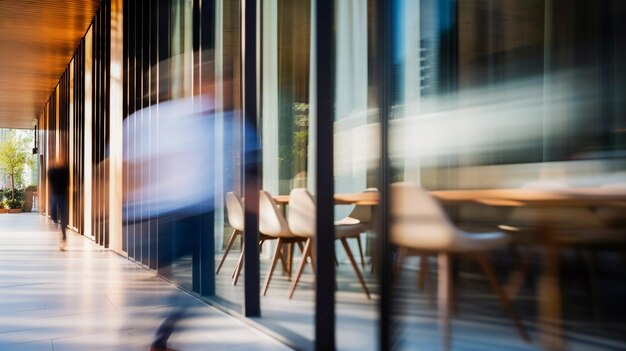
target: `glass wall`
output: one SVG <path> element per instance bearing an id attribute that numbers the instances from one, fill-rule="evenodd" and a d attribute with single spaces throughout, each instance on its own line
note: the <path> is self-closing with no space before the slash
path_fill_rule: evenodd
<path id="1" fill-rule="evenodd" d="M 375 349 L 616 349 L 625 347 L 623 294 L 624 198 L 625 101 L 624 86 L 626 6 L 620 1 L 574 0 L 336 0 L 213 0 L 122 1 L 123 27 L 120 31 L 120 1 L 105 1 L 39 118 L 41 160 L 40 209 L 47 212 L 46 164 L 57 158 L 72 163 L 72 227 L 195 295 L 242 318 L 248 317 L 298 349 L 370 350 Z M 261 250 L 244 261 L 245 238 Z M 260 185 L 246 179 L 258 165 Z M 249 201 L 261 189 L 259 212 Z M 120 180 L 111 163 L 121 156 Z M 259 221 L 258 229 L 247 226 L 245 218 Z M 119 209 L 113 204 L 120 192 L 124 200 Z M 121 216 L 122 229 L 111 223 Z M 246 127 L 256 120 L 257 130 Z"/>
<path id="2" fill-rule="evenodd" d="M 377 66 L 379 62 L 377 36 L 378 31 L 377 12 L 378 1 L 335 1 L 334 107 L 335 111 L 333 128 L 334 134 L 334 194 L 379 195 L 379 176 L 380 134 L 378 108 Z M 335 205 L 335 221 L 340 224 L 335 226 L 335 253 L 338 263 L 336 267 L 336 312 L 337 348 L 343 350 L 374 350 L 379 348 L 378 329 L 379 314 L 377 302 L 379 298 L 377 260 L 372 257 L 378 253 L 376 242 L 379 234 L 374 215 L 377 209 L 372 203 Z"/>
<path id="3" fill-rule="evenodd" d="M 462 348 L 569 349 L 610 348 L 611 339 L 625 340 L 615 332 L 625 320 L 609 312 L 605 304 L 615 298 L 609 291 L 622 290 L 618 271 L 611 262 L 615 251 L 598 248 L 613 239 L 597 239 L 600 232 L 621 237 L 614 224 L 603 219 L 603 211 L 579 199 L 568 202 L 551 201 L 552 207 L 546 208 L 546 192 L 607 186 L 623 181 L 624 132 L 615 126 L 623 126 L 624 86 L 615 74 L 624 70 L 623 3 L 612 1 L 489 1 L 485 0 L 417 1 L 398 0 L 393 2 L 393 82 L 389 141 L 393 180 L 413 183 L 436 195 L 447 196 L 444 215 L 469 238 L 482 239 L 479 233 L 499 233 L 509 243 L 479 250 L 483 256 L 442 255 L 442 250 L 418 251 L 432 244 L 406 238 L 424 228 L 401 224 L 390 232 L 399 271 L 394 288 L 393 313 L 395 344 L 399 349 Z M 507 189 L 498 201 L 462 201 L 460 188 L 470 197 L 485 196 L 478 189 Z M 409 215 L 410 211 L 393 207 L 395 196 L 409 202 L 391 188 L 391 216 Z M 515 196 L 536 190 L 536 202 Z M 600 293 L 596 273 L 604 272 L 601 285 L 610 290 Z M 463 252 L 462 248 L 449 246 L 446 250 Z M 612 326 L 603 330 L 598 323 Z M 454 320 L 448 328 L 446 318 Z M 407 183 L 396 186 L 406 190 Z"/>

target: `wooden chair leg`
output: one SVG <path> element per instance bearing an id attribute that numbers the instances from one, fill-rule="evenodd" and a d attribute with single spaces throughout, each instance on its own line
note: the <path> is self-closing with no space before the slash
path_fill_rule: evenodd
<path id="1" fill-rule="evenodd" d="M 349 259 L 354 271 L 356 276 L 360 283 L 362 288 L 365 293 L 367 298 L 371 300 L 370 294 L 363 277 L 353 256 L 346 239 L 345 238 L 341 238 L 340 240 Z"/>
<path id="2" fill-rule="evenodd" d="M 236 238 L 239 234 L 238 230 L 234 230 L 227 244 L 226 250 L 225 251 L 220 261 L 220 262 L 216 271 L 216 275 L 219 274 L 221 268 L 230 250 L 233 245 Z"/>
<path id="3" fill-rule="evenodd" d="M 365 272 L 365 264 L 363 251 L 362 247 L 361 238 L 360 234 L 356 236 L 358 247 L 361 263 L 362 268 Z"/>
<path id="4" fill-rule="evenodd" d="M 287 256 L 285 251 L 286 247 L 286 245 L 282 245 L 284 251 L 280 252 L 279 259 L 281 262 L 282 269 L 282 273 L 283 275 L 287 275 L 287 269 L 288 269 L 287 265 L 288 265 L 286 256 Z"/>
<path id="5" fill-rule="evenodd" d="M 287 269 L 287 273 L 288 281 L 291 281 L 292 275 L 292 274 L 294 251 L 295 244 L 291 241 L 288 245 L 288 250 Z"/>
<path id="6" fill-rule="evenodd" d="M 282 254 L 281 249 L 282 251 L 283 241 L 280 237 L 279 239 L 278 237 L 276 246 L 269 270 L 268 270 L 262 292 L 262 295 L 265 296 L 275 268 L 277 262 L 279 258 Z"/>
<path id="7" fill-rule="evenodd" d="M 420 255 L 420 265 L 418 279 L 418 287 L 420 290 L 424 288 L 425 279 L 428 273 L 429 267 L 429 265 L 427 261 L 427 256 L 425 255 Z"/>
<path id="8" fill-rule="evenodd" d="M 242 262 L 243 258 L 243 252 L 244 248 L 245 247 L 241 246 L 241 249 L 239 257 L 237 260 L 237 262 L 233 271 L 231 274 L 231 279 L 235 279 L 234 278 L 237 272 L 238 267 L 239 267 Z"/>
<path id="9" fill-rule="evenodd" d="M 236 285 L 238 281 L 241 271 L 243 267 L 243 260 L 245 247 L 242 247 L 239 259 L 235 269 L 232 277 L 233 281 L 232 285 Z"/>
<path id="10" fill-rule="evenodd" d="M 311 241 L 308 255 L 312 271 L 315 277 L 316 274 L 316 261 L 315 250 L 315 246 L 313 242 L 313 239 L 311 239 Z"/>
<path id="11" fill-rule="evenodd" d="M 428 301 L 431 307 L 434 308 L 436 307 L 436 300 L 434 294 L 434 286 L 431 274 L 430 273 L 430 264 L 428 260 L 428 256 L 423 254 L 424 255 L 420 255 L 420 270 L 418 280 L 418 289 L 425 289 Z"/>
<path id="12" fill-rule="evenodd" d="M 305 266 L 307 258 L 310 254 L 312 243 L 312 239 L 308 239 L 304 247 L 302 256 L 297 269 L 296 272 L 295 278 L 292 283 L 288 292 L 288 298 L 290 299 L 292 298 Z"/>
<path id="13" fill-rule="evenodd" d="M 233 285 L 236 285 L 238 278 L 238 276 L 242 267 L 239 267 L 242 265 L 244 252 L 244 246 L 243 235 L 240 235 L 240 243 L 241 251 L 240 256 L 233 272 L 231 275 L 231 279 L 233 280 Z"/>
<path id="14" fill-rule="evenodd" d="M 451 350 L 451 294 L 453 287 L 451 260 L 450 254 L 444 253 L 440 253 L 438 256 L 438 297 L 439 319 L 439 324 L 441 336 L 441 348 L 443 351 L 447 351 Z"/>
<path id="15" fill-rule="evenodd" d="M 282 275 L 284 276 L 288 275 L 288 265 L 287 261 L 288 255 L 288 246 L 290 245 L 282 245 L 282 250 L 283 250 L 280 254 L 280 258 L 282 269 Z"/>
<path id="16" fill-rule="evenodd" d="M 510 255 L 515 262 L 515 266 L 514 271 L 510 273 L 504 288 L 508 298 L 512 301 L 515 300 L 528 275 L 528 263 L 526 259 L 517 246 L 518 245 L 511 245 L 509 248 Z"/>
<path id="17" fill-rule="evenodd" d="M 508 298 L 502 286 L 498 283 L 497 278 L 489 261 L 485 254 L 477 254 L 476 257 L 480 266 L 487 278 L 492 288 L 498 297 L 503 308 L 512 320 L 521 338 L 527 341 L 531 341 L 523 325 L 512 304 Z"/>

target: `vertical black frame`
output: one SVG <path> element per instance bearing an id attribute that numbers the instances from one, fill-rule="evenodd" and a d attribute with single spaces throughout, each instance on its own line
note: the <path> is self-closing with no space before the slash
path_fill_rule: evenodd
<path id="1" fill-rule="evenodd" d="M 380 128 L 380 152 L 379 179 L 380 199 L 378 210 L 377 246 L 379 247 L 378 254 L 379 283 L 380 289 L 378 334 L 379 332 L 379 350 L 384 351 L 391 349 L 391 338 L 390 334 L 392 294 L 391 281 L 391 246 L 389 238 L 389 219 L 390 197 L 389 185 L 391 180 L 391 172 L 388 152 L 389 136 L 389 128 L 388 124 L 391 112 L 392 86 L 392 64 L 393 36 L 392 19 L 394 1 L 378 0 L 377 8 L 378 20 L 377 32 L 379 57 L 377 68 L 377 72 L 379 87 L 378 91 Z"/>
<path id="2" fill-rule="evenodd" d="M 320 351 L 325 350 L 332 350 L 336 349 L 335 330 L 335 265 L 333 260 L 328 260 L 328 254 L 334 252 L 334 198 L 333 154 L 334 90 L 334 72 L 333 68 L 334 46 L 334 23 L 335 19 L 334 0 L 317 0 L 315 10 L 317 71 L 316 76 L 317 102 L 316 139 L 316 171 L 315 188 L 317 205 L 316 210 L 316 230 L 315 251 L 317 267 L 317 276 L 315 282 L 315 349 Z"/>
<path id="3" fill-rule="evenodd" d="M 260 264 L 258 240 L 259 236 L 258 227 L 259 185 L 259 153 L 256 135 L 257 129 L 258 104 L 257 63 L 257 0 L 242 0 L 242 24 L 244 28 L 241 41 L 242 48 L 243 86 L 243 112 L 244 120 L 243 137 L 244 163 L 243 192 L 245 200 L 244 261 L 244 293 L 243 314 L 247 317 L 257 317 L 261 316 L 260 305 Z"/>

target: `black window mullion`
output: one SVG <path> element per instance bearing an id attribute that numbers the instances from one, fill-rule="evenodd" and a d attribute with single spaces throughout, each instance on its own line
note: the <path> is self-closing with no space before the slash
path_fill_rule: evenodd
<path id="1" fill-rule="evenodd" d="M 334 203 L 333 150 L 333 127 L 334 111 L 333 107 L 334 91 L 333 66 L 334 40 L 334 0 L 317 0 L 315 9 L 316 31 L 317 86 L 316 151 L 316 173 L 315 188 L 317 204 L 316 209 L 316 250 L 317 276 L 315 282 L 315 350 L 336 350 L 335 329 L 335 268 L 334 261 L 328 259 L 328 254 L 334 252 Z"/>
<path id="2" fill-rule="evenodd" d="M 244 281 L 244 299 L 243 310 L 245 317 L 255 317 L 260 316 L 260 268 L 258 238 L 259 174 L 259 165 L 258 148 L 255 135 L 257 128 L 257 62 L 256 58 L 257 52 L 257 13 L 257 0 L 242 0 L 242 23 L 244 27 L 243 36 L 241 43 L 246 45 L 242 58 L 243 74 L 243 104 L 244 126 L 243 130 L 244 170 L 244 178 L 245 216 L 244 246 L 245 244 L 244 265 L 245 274 Z"/>
<path id="3" fill-rule="evenodd" d="M 388 150 L 388 123 L 391 111 L 392 77 L 392 61 L 391 57 L 393 46 L 392 21 L 392 10 L 393 2 L 379 0 L 377 14 L 378 30 L 378 47 L 379 57 L 377 70 L 379 86 L 378 91 L 381 133 L 380 146 L 379 187 L 381 191 L 380 203 L 377 209 L 378 213 L 377 241 L 378 253 L 380 295 L 379 304 L 379 349 L 385 351 L 391 348 L 390 326 L 391 304 L 391 246 L 389 238 L 389 210 L 390 198 L 389 185 L 391 180 L 390 173 L 390 164 Z"/>

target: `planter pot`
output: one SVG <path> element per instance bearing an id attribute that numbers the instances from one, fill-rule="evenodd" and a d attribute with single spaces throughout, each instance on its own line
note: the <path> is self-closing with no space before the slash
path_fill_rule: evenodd
<path id="1" fill-rule="evenodd" d="M 4 208 L 0 208 L 0 214 L 5 213 L 9 212 L 8 211 L 8 210 Z"/>
<path id="2" fill-rule="evenodd" d="M 21 211 L 21 209 L 9 209 L 9 213 L 20 213 Z"/>

